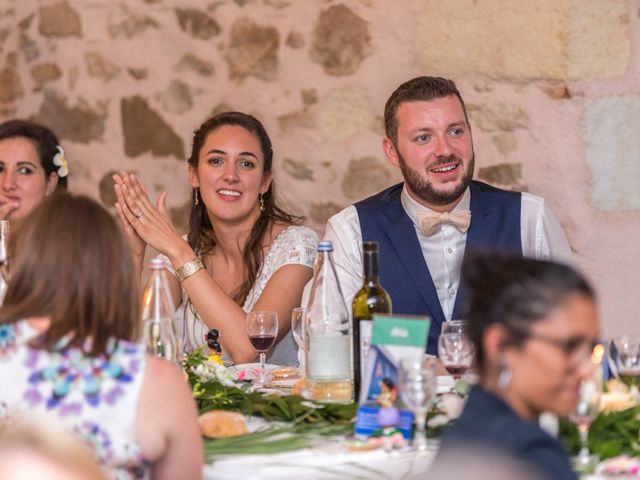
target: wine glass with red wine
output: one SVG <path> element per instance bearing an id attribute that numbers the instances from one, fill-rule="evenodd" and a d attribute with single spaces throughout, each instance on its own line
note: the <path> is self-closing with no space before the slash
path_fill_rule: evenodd
<path id="1" fill-rule="evenodd" d="M 260 353 L 260 377 L 257 386 L 263 386 L 265 383 L 265 362 L 266 352 L 274 345 L 278 331 L 278 322 L 276 312 L 270 311 L 255 311 L 247 314 L 246 323 L 248 336 L 252 345 Z"/>
<path id="2" fill-rule="evenodd" d="M 474 350 L 472 342 L 466 334 L 462 333 L 441 333 L 438 342 L 438 355 L 442 364 L 449 374 L 451 374 L 455 380 L 459 380 L 464 375 L 471 365 L 473 360 Z"/>

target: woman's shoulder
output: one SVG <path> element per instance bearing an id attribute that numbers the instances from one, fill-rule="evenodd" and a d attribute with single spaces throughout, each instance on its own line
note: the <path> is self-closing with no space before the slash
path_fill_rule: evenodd
<path id="1" fill-rule="evenodd" d="M 318 241 L 318 236 L 315 231 L 307 227 L 295 225 L 285 225 L 287 226 L 276 225 L 272 231 L 272 240 L 269 246 L 263 262 L 263 274 L 267 274 L 267 279 L 274 271 L 283 266 L 291 264 L 298 264 L 309 267 L 312 267 L 315 257 L 316 248 Z"/>
<path id="2" fill-rule="evenodd" d="M 303 225 L 281 224 L 277 224 L 273 226 L 272 244 L 278 241 L 294 240 L 303 241 L 312 241 L 317 244 L 319 237 L 317 233 L 309 227 Z"/>

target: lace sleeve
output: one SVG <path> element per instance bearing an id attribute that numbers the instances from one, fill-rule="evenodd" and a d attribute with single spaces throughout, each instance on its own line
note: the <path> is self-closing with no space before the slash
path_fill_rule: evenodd
<path id="1" fill-rule="evenodd" d="M 317 234 L 311 229 L 307 227 L 294 227 L 289 228 L 280 235 L 278 249 L 274 253 L 274 258 L 271 259 L 271 266 L 274 271 L 285 265 L 292 264 L 299 264 L 309 267 L 313 267 L 318 240 Z"/>
<path id="2" fill-rule="evenodd" d="M 281 232 L 273 242 L 265 258 L 261 269 L 252 289 L 249 293 L 242 308 L 246 311 L 250 311 L 260 296 L 268 281 L 277 270 L 285 265 L 296 264 L 312 268 L 314 262 L 318 238 L 317 233 L 308 227 L 292 226 Z"/>

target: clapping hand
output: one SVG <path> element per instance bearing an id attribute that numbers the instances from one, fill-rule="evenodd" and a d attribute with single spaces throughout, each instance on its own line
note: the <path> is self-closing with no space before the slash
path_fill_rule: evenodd
<path id="1" fill-rule="evenodd" d="M 170 221 L 166 206 L 166 192 L 161 193 L 156 202 L 155 206 L 151 203 L 146 190 L 134 174 L 124 172 L 113 175 L 115 192 L 118 201 L 114 204 L 134 254 L 140 258 L 144 255 L 145 244 L 149 245 L 163 254 L 168 255 L 179 245 L 184 242 Z"/>

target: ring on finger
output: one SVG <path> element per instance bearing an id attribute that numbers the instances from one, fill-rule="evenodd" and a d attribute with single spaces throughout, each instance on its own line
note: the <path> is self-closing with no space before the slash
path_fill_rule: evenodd
<path id="1" fill-rule="evenodd" d="M 138 212 L 140 213 L 134 213 L 134 216 L 138 219 L 142 219 L 140 218 L 144 217 L 144 213 L 142 212 Z"/>

